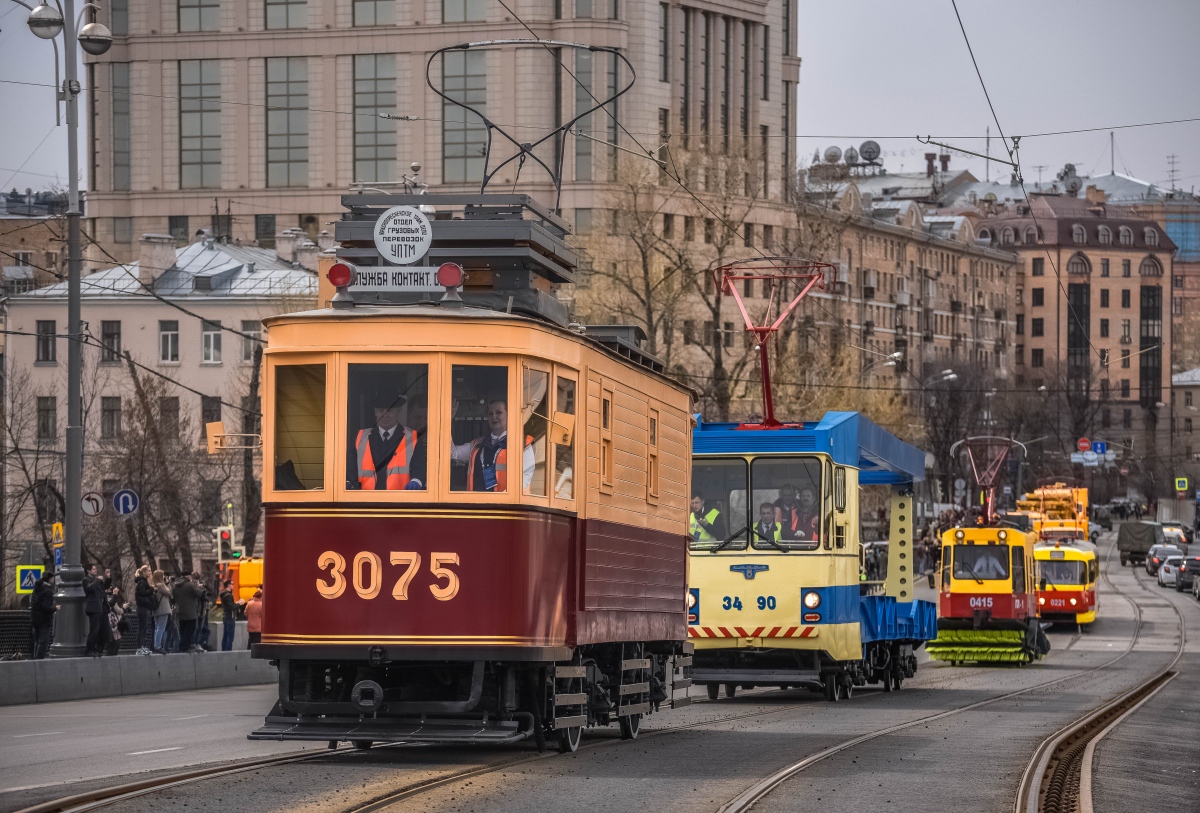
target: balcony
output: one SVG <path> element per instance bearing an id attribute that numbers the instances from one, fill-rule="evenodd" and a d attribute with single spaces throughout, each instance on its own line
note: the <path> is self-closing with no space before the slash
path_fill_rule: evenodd
<path id="1" fill-rule="evenodd" d="M 906 291 L 897 291 L 893 296 L 894 301 L 897 306 L 903 307 L 907 307 L 910 305 L 911 299 L 910 293 Z"/>
<path id="2" fill-rule="evenodd" d="M 1120 344 L 1127 345 L 1132 343 L 1132 337 L 1129 335 L 1122 335 L 1119 340 Z"/>

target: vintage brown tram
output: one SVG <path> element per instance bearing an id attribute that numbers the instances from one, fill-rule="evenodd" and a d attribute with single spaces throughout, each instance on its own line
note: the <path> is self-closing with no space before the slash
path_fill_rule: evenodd
<path id="1" fill-rule="evenodd" d="M 343 198 L 349 212 L 337 227 L 341 259 L 329 276 L 342 285 L 330 307 L 267 319 L 263 424 L 265 521 L 264 630 L 253 654 L 279 663 L 279 700 L 253 738 L 373 742 L 405 740 L 499 742 L 556 739 L 563 750 L 575 750 L 583 727 L 619 722 L 625 738 L 636 736 L 642 716 L 686 693 L 686 568 L 691 392 L 665 376 L 660 362 L 642 350 L 635 328 L 571 326 L 552 289 L 573 280 L 574 257 L 563 221 L 524 196 L 413 196 L 362 194 Z M 371 241 L 380 219 L 399 218 L 432 231 L 432 243 L 419 266 L 389 266 Z M 448 261 L 466 268 L 462 286 L 445 286 L 435 270 Z"/>

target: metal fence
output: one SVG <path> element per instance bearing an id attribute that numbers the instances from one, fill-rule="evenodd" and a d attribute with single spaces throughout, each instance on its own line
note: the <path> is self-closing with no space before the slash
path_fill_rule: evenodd
<path id="1" fill-rule="evenodd" d="M 29 610 L 2 610 L 0 614 L 0 657 L 13 657 L 18 656 L 29 657 L 32 653 L 32 628 Z M 129 622 L 129 630 L 121 635 L 118 654 L 128 654 L 137 650 L 138 619 L 136 611 L 126 613 L 125 619 Z"/>

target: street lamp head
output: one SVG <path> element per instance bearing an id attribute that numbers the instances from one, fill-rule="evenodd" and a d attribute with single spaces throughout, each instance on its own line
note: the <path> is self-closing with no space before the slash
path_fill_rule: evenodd
<path id="1" fill-rule="evenodd" d="M 903 357 L 903 351 L 896 351 L 889 355 L 888 358 L 898 361 Z"/>
<path id="2" fill-rule="evenodd" d="M 98 56 L 107 52 L 112 44 L 112 36 L 108 28 L 101 23 L 93 22 L 83 26 L 78 35 L 78 40 L 81 47 L 88 54 Z"/>
<path id="3" fill-rule="evenodd" d="M 55 38 L 63 30 L 64 22 L 62 14 L 56 9 L 49 5 L 43 3 L 32 10 L 27 20 L 27 25 L 35 36 L 47 40 Z"/>
<path id="4" fill-rule="evenodd" d="M 957 380 L 958 376 L 952 372 L 945 377 L 944 381 L 952 381 Z"/>
<path id="5" fill-rule="evenodd" d="M 941 371 L 941 375 L 946 376 L 953 374 L 953 370 L 949 369 L 948 369 Z"/>
<path id="6" fill-rule="evenodd" d="M 1048 387 L 1046 385 L 1042 385 L 1037 388 L 1038 393 L 1039 392 L 1046 392 L 1048 391 Z"/>

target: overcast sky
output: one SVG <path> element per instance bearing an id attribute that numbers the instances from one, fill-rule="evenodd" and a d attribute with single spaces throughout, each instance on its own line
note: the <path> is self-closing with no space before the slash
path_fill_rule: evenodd
<path id="1" fill-rule="evenodd" d="M 1200 116 L 1200 64 L 1195 57 L 1200 25 L 1199 0 L 959 0 L 963 20 L 1005 133 L 1022 134 Z M 815 148 L 856 146 L 869 137 L 883 145 L 885 166 L 894 171 L 923 169 L 927 147 L 910 138 L 885 138 L 929 133 L 970 149 L 984 144 L 963 136 L 983 136 L 992 121 L 949 0 L 799 0 L 799 52 L 803 60 L 799 90 L 799 134 L 799 153 L 806 164 Z M 0 109 L 5 112 L 0 134 L 0 189 L 40 187 L 66 178 L 66 127 L 55 128 L 52 89 L 0 83 Z M 1167 154 L 1175 153 L 1182 188 L 1200 187 L 1200 122 L 1116 131 L 1116 169 L 1158 183 L 1167 180 Z M 1109 172 L 1109 133 L 1102 132 L 1023 140 L 1020 151 L 1027 178 L 1036 181 L 1040 164 L 1047 179 L 1070 161 L 1081 175 Z M 25 26 L 26 10 L 9 0 L 0 0 L 0 79 L 52 83 L 51 45 L 35 38 Z M 950 166 L 967 166 L 982 180 L 984 161 L 956 156 Z M 1008 177 L 1009 169 L 993 164 L 993 177 Z"/>

